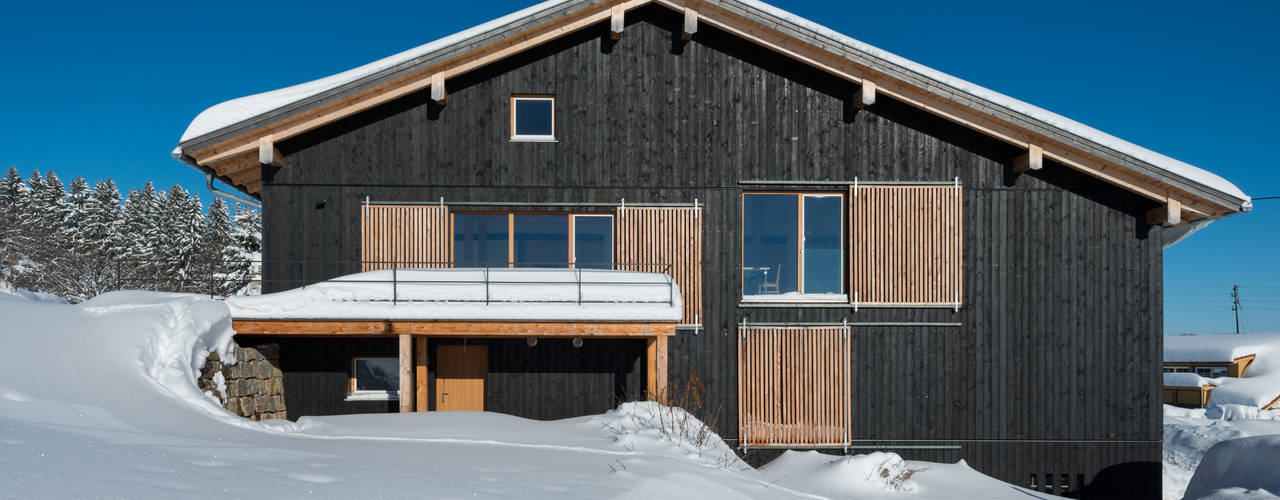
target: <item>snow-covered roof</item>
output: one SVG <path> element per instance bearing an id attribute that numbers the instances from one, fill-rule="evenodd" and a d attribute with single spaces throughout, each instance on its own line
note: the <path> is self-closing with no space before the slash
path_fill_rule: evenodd
<path id="1" fill-rule="evenodd" d="M 1145 176 L 1192 191 L 1232 209 L 1228 213 L 1251 210 L 1251 198 L 1231 182 L 1213 173 L 1134 144 L 1065 117 L 879 49 L 814 22 L 758 0 L 706 0 L 713 5 L 767 25 L 854 62 L 887 73 L 918 88 L 1083 149 Z M 177 158 L 313 107 L 433 65 L 561 14 L 591 5 L 609 3 L 598 0 L 550 0 L 458 33 L 354 69 L 314 81 L 221 103 L 197 115 L 182 136 L 173 155 Z"/>
<path id="2" fill-rule="evenodd" d="M 1163 385 L 1167 387 L 1169 386 L 1184 387 L 1194 387 L 1217 386 L 1216 379 L 1202 377 L 1194 373 L 1163 373 Z"/>
<path id="3" fill-rule="evenodd" d="M 505 269 L 456 268 L 452 269 L 390 270 L 373 271 L 350 275 L 288 291 L 258 296 L 229 297 L 226 302 L 235 320 L 380 320 L 403 321 L 507 321 L 678 322 L 682 316 L 680 290 L 667 274 L 593 269 Z"/>
<path id="4" fill-rule="evenodd" d="M 1164 362 L 1230 362 L 1242 357 L 1269 350 L 1280 338 L 1275 334 L 1249 334 L 1231 335 L 1172 335 L 1164 337 Z"/>
<path id="5" fill-rule="evenodd" d="M 1252 354 L 1257 355 L 1243 378 L 1224 377 L 1210 380 L 1218 385 L 1210 394 L 1210 405 L 1238 404 L 1261 408 L 1280 403 L 1280 333 L 1261 333 L 1263 334 L 1165 336 L 1165 362 L 1224 362 Z M 1184 385 L 1169 383 L 1167 373 L 1165 385 Z"/>

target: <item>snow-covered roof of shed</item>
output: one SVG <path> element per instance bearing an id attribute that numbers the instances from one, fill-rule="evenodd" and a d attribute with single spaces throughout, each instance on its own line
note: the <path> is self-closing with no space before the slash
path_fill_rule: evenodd
<path id="1" fill-rule="evenodd" d="M 1230 362 L 1241 357 L 1255 354 L 1260 356 L 1265 352 L 1280 346 L 1280 334 L 1248 334 L 1232 335 L 1225 334 L 1221 335 L 1172 335 L 1164 337 L 1164 362 Z"/>
<path id="2" fill-rule="evenodd" d="M 853 61 L 892 75 L 929 92 L 970 107 L 988 112 L 1034 131 L 1078 145 L 1142 174 L 1177 185 L 1185 185 L 1235 205 L 1240 212 L 1252 209 L 1251 198 L 1232 183 L 1213 173 L 1121 139 L 1065 117 L 920 64 L 864 43 L 819 24 L 758 0 L 706 0 L 721 7 L 759 21 Z M 236 99 L 216 105 L 199 114 L 184 132 L 174 153 L 177 157 L 297 113 L 306 108 L 362 90 L 475 47 L 480 43 L 503 38 L 509 33 L 575 8 L 604 2 L 597 0 L 549 0 L 478 26 L 357 68 L 299 85 Z"/>
<path id="3" fill-rule="evenodd" d="M 683 315 L 679 288 L 667 274 L 593 269 L 508 269 L 453 268 L 447 269 L 381 270 L 350 275 L 288 291 L 258 296 L 229 297 L 226 302 L 235 320 L 366 320 L 421 321 L 678 322 Z"/>
<path id="4" fill-rule="evenodd" d="M 1210 378 L 1202 377 L 1195 373 L 1184 372 L 1186 373 L 1163 373 L 1163 385 L 1167 387 L 1171 386 L 1184 387 L 1197 387 L 1214 386 L 1218 385 L 1217 380 Z"/>

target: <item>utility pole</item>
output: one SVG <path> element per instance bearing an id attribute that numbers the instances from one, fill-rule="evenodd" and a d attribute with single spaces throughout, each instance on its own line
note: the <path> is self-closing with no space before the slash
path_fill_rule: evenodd
<path id="1" fill-rule="evenodd" d="M 1239 323 L 1239 310 L 1240 306 L 1239 293 L 1239 288 L 1238 284 L 1233 286 L 1233 290 L 1231 296 L 1233 300 L 1233 304 L 1232 309 L 1235 313 L 1236 333 L 1237 335 L 1240 334 Z"/>

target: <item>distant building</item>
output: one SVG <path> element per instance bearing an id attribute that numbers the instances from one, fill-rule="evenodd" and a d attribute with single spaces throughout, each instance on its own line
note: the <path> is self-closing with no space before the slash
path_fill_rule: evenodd
<path id="1" fill-rule="evenodd" d="M 1280 334 L 1259 334 L 1237 335 L 1224 334 L 1220 335 L 1175 335 L 1165 337 L 1163 373 L 1164 385 L 1162 392 L 1164 403 L 1183 407 L 1200 408 L 1215 402 L 1255 406 L 1261 409 L 1273 409 L 1280 403 L 1280 383 L 1272 382 L 1273 377 L 1235 381 L 1249 377 L 1250 368 L 1260 356 L 1280 356 Z M 1214 400 L 1213 393 L 1220 386 L 1229 386 L 1230 395 Z"/>

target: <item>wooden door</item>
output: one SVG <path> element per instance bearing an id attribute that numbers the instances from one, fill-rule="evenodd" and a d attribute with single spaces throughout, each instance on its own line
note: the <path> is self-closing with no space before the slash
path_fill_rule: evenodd
<path id="1" fill-rule="evenodd" d="M 439 345 L 437 349 L 436 386 L 436 411 L 485 411 L 485 383 L 487 375 L 487 346 L 467 345 Z"/>

